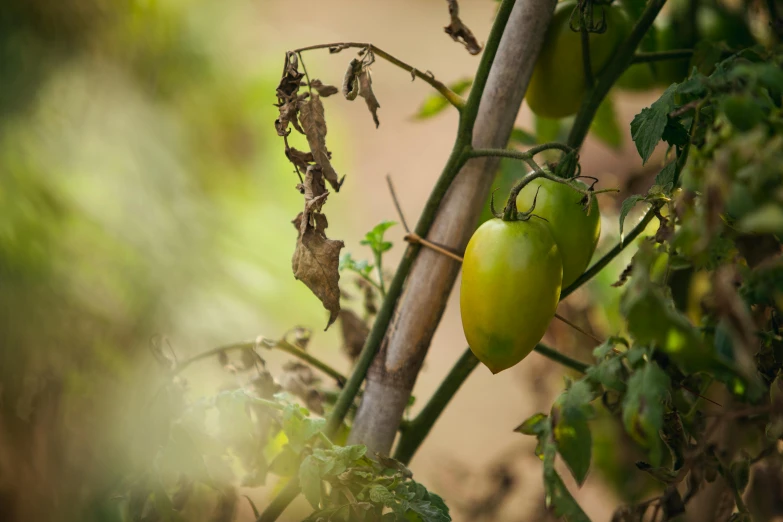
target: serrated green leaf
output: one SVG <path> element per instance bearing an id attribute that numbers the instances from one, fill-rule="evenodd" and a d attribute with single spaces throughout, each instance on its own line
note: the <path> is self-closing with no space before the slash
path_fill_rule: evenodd
<path id="1" fill-rule="evenodd" d="M 649 107 L 644 109 L 636 115 L 631 123 L 631 134 L 644 165 L 649 158 L 656 147 L 661 140 L 668 121 L 668 115 L 674 108 L 674 96 L 676 89 L 676 84 L 673 84 L 662 94 L 660 98 Z"/>
<path id="2" fill-rule="evenodd" d="M 620 127 L 614 105 L 611 97 L 607 96 L 599 106 L 590 127 L 590 131 L 603 143 L 613 149 L 618 150 L 622 145 L 622 131 Z"/>
<path id="3" fill-rule="evenodd" d="M 299 453 L 310 440 L 319 432 L 323 430 L 326 421 L 323 419 L 316 419 L 303 416 L 298 406 L 294 405 L 290 405 L 285 409 L 283 417 L 283 430 L 288 439 L 288 443 L 294 452 Z"/>
<path id="4" fill-rule="evenodd" d="M 369 490 L 369 497 L 371 501 L 377 504 L 382 504 L 391 507 L 395 502 L 395 497 L 385 486 L 381 485 L 373 485 Z"/>
<path id="5" fill-rule="evenodd" d="M 684 147 L 689 142 L 690 138 L 688 132 L 681 122 L 669 120 L 665 127 L 661 138 L 670 145 L 680 147 Z"/>
<path id="6" fill-rule="evenodd" d="M 655 362 L 648 362 L 639 370 L 633 373 L 628 382 L 628 388 L 623 401 L 623 421 L 627 432 L 638 444 L 649 450 L 651 460 L 654 466 L 660 465 L 661 457 L 661 441 L 659 433 L 663 425 L 664 403 L 670 391 L 670 381 L 668 376 Z"/>
<path id="7" fill-rule="evenodd" d="M 369 276 L 374 267 L 365 260 L 359 261 L 354 260 L 350 252 L 343 252 L 340 257 L 338 267 L 338 271 L 350 270 L 364 276 Z"/>
<path id="8" fill-rule="evenodd" d="M 644 196 L 638 195 L 633 195 L 623 201 L 619 218 L 619 224 L 621 237 L 623 230 L 624 226 L 624 222 L 628 214 L 633 207 L 639 202 L 644 200 Z"/>
<path id="9" fill-rule="evenodd" d="M 421 120 L 430 118 L 440 113 L 450 105 L 445 97 L 438 93 L 428 96 L 422 104 L 414 117 Z M 466 92 L 471 85 L 473 80 L 469 77 L 455 81 L 447 86 L 456 94 L 461 95 Z"/>
<path id="10" fill-rule="evenodd" d="M 302 491 L 305 497 L 314 509 L 318 510 L 321 498 L 321 478 L 319 462 L 312 455 L 305 458 L 299 468 L 299 480 Z"/>
<path id="11" fill-rule="evenodd" d="M 451 518 L 447 512 L 445 513 L 440 510 L 438 506 L 428 500 L 418 499 L 411 502 L 409 509 L 419 516 L 422 522 L 450 522 Z M 408 520 L 414 520 L 416 519 L 408 518 Z"/>

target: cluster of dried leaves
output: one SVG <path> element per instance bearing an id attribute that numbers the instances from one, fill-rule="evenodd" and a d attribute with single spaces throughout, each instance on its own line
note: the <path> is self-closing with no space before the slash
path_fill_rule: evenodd
<path id="1" fill-rule="evenodd" d="M 325 233 L 328 223 L 326 216 L 322 211 L 328 195 L 327 184 L 337 193 L 345 179 L 339 177 L 331 162 L 331 154 L 326 145 L 327 127 L 322 99 L 337 93 L 338 89 L 317 79 L 310 80 L 303 65 L 303 73 L 299 69 L 301 56 L 296 52 L 287 52 L 282 77 L 276 91 L 280 116 L 275 122 L 276 133 L 285 139 L 285 155 L 293 165 L 300 180 L 297 189 L 304 195 L 305 203 L 303 211 L 292 221 L 298 232 L 298 239 L 292 262 L 294 276 L 306 284 L 321 301 L 330 314 L 327 328 L 338 318 L 340 310 L 340 297 L 338 264 L 340 251 L 344 246 L 343 241 L 328 239 Z M 370 48 L 360 51 L 360 58 L 351 61 L 344 80 L 343 93 L 346 99 L 353 100 L 358 96 L 364 97 L 377 128 L 379 124 L 377 110 L 380 106 L 372 90 L 372 81 L 369 67 L 375 60 Z M 306 136 L 310 152 L 301 151 L 289 145 L 290 126 Z M 334 53 L 343 50 L 345 46 L 337 46 L 329 50 Z M 299 93 L 302 86 L 307 86 L 308 91 Z"/>

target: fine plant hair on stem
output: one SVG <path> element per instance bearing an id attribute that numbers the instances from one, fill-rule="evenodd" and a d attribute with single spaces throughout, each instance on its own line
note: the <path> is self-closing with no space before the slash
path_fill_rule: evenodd
<path id="1" fill-rule="evenodd" d="M 423 249 L 415 261 L 394 315 L 393 320 L 369 373 L 365 392 L 348 443 L 364 443 L 373 451 L 385 454 L 389 453 L 410 394 L 460 267 L 459 263 L 430 249 Z M 474 124 L 469 120 L 475 115 L 469 101 L 462 113 L 466 121 L 461 122 L 458 145 L 471 145 L 462 141 L 472 137 L 472 146 L 479 148 L 502 148 L 506 145 L 556 4 L 555 0 L 518 0 L 513 7 L 490 72 Z M 469 159 L 453 182 L 440 206 L 434 223 L 425 239 L 463 251 L 471 235 L 489 191 L 498 162 L 498 157 Z"/>

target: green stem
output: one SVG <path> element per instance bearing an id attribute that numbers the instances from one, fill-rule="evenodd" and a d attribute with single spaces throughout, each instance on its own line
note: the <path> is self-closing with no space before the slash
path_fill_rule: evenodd
<path id="1" fill-rule="evenodd" d="M 603 256 L 569 286 L 560 292 L 560 300 L 564 299 L 596 275 L 616 257 L 643 232 L 649 222 L 654 218 L 654 205 L 647 212 L 639 223 L 627 234 L 608 252 Z"/>
<path id="2" fill-rule="evenodd" d="M 347 381 L 347 377 L 342 374 L 327 364 L 313 356 L 307 352 L 293 345 L 283 339 L 276 342 L 272 347 L 294 356 L 325 373 L 337 381 L 338 386 L 343 386 Z"/>
<path id="3" fill-rule="evenodd" d="M 478 365 L 479 361 L 468 347 L 439 386 L 420 413 L 411 421 L 401 435 L 400 440 L 395 451 L 394 458 L 407 465 L 422 442 L 426 438 L 435 422 L 466 379 Z"/>
<path id="4" fill-rule="evenodd" d="M 300 492 L 300 486 L 298 477 L 293 476 L 281 492 L 277 495 L 256 520 L 256 522 L 274 522 L 282 513 L 293 500 L 297 497 Z"/>
<path id="5" fill-rule="evenodd" d="M 572 369 L 580 373 L 585 373 L 589 365 L 576 360 L 569 357 L 539 342 L 534 349 L 534 351 L 564 366 Z"/>
<path id="6" fill-rule="evenodd" d="M 672 50 L 652 52 L 639 52 L 634 55 L 632 63 L 636 64 L 643 63 L 647 63 L 659 61 L 674 60 L 688 58 L 692 56 L 695 50 L 691 49 L 675 49 L 677 50 Z"/>
<path id="7" fill-rule="evenodd" d="M 478 365 L 479 361 L 468 347 L 458 360 L 421 411 L 401 432 L 400 440 L 395 451 L 394 458 L 407 465 L 429 433 L 437 420 L 467 378 Z M 573 359 L 543 344 L 539 343 L 534 349 L 538 353 L 556 362 L 581 373 L 585 373 L 588 365 Z"/>
<path id="8" fill-rule="evenodd" d="M 589 35 L 586 21 L 584 11 L 580 9 L 581 25 L 580 32 L 581 40 L 583 68 L 587 89 L 589 90 L 593 88 L 595 82 L 591 62 L 590 50 Z"/>
<path id="9" fill-rule="evenodd" d="M 376 253 L 375 256 L 376 268 L 378 273 L 379 281 L 378 288 L 382 298 L 385 298 L 386 294 L 382 266 L 382 256 L 380 253 Z"/>
<path id="10" fill-rule="evenodd" d="M 587 135 L 592 121 L 601 103 L 613 85 L 631 63 L 638 45 L 655 20 L 666 0 L 651 0 L 635 25 L 627 39 L 619 46 L 618 50 L 599 77 L 593 88 L 588 91 L 573 124 L 568 139 L 568 144 L 574 148 L 579 148 Z"/>

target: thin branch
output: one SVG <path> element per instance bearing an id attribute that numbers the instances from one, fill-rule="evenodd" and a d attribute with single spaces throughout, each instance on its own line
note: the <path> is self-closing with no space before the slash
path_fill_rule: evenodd
<path id="1" fill-rule="evenodd" d="M 568 136 L 568 144 L 574 148 L 580 148 L 589 130 L 592 121 L 601 103 L 616 81 L 632 62 L 635 51 L 667 0 L 650 0 L 628 37 L 619 47 L 616 53 L 604 69 L 594 87 L 587 92 Z"/>
<path id="2" fill-rule="evenodd" d="M 673 50 L 652 52 L 639 52 L 634 55 L 632 63 L 636 64 L 679 59 L 688 58 L 693 55 L 694 51 L 693 49 L 677 49 Z"/>
<path id="3" fill-rule="evenodd" d="M 565 318 L 557 313 L 555 313 L 554 317 L 570 327 L 588 337 L 593 340 L 599 344 L 603 344 L 604 341 L 592 334 L 583 329 L 574 323 Z"/>
<path id="4" fill-rule="evenodd" d="M 312 50 L 323 49 L 334 49 L 341 50 L 349 48 L 369 49 L 377 56 L 410 73 L 413 77 L 421 79 L 439 92 L 452 105 L 459 110 L 462 110 L 465 105 L 465 100 L 459 95 L 454 92 L 441 82 L 435 79 L 431 72 L 424 73 L 370 43 L 352 42 L 339 42 L 341 43 L 320 44 L 301 48 L 293 51 L 299 53 Z"/>
<path id="5" fill-rule="evenodd" d="M 322 361 L 305 351 L 295 346 L 284 339 L 271 341 L 260 337 L 260 340 L 246 341 L 225 345 L 203 352 L 183 361 L 176 366 L 171 376 L 176 376 L 192 364 L 198 361 L 214 357 L 223 352 L 248 349 L 253 350 L 260 346 L 263 346 L 270 349 L 277 349 L 287 353 L 296 357 L 333 378 L 339 386 L 343 386 L 347 379 L 346 377 L 326 363 Z"/>
<path id="6" fill-rule="evenodd" d="M 463 257 L 441 246 L 422 238 L 415 233 L 405 235 L 404 240 L 410 243 L 420 244 L 459 262 L 463 261 Z"/>
<path id="7" fill-rule="evenodd" d="M 603 256 L 569 286 L 561 291 L 560 299 L 561 301 L 591 279 L 606 266 L 642 233 L 654 216 L 653 206 L 651 207 L 638 224 L 627 234 L 608 252 Z"/>
<path id="8" fill-rule="evenodd" d="M 420 413 L 402 430 L 400 440 L 395 451 L 394 458 L 407 465 L 431 430 L 439 417 L 466 379 L 478 365 L 479 361 L 468 347 L 441 383 Z M 575 360 L 543 344 L 538 343 L 534 349 L 538 353 L 556 362 L 581 373 L 585 373 L 588 365 Z"/>
<path id="9" fill-rule="evenodd" d="M 395 192 L 391 177 L 387 174 L 386 178 L 389 190 L 394 204 L 401 222 L 403 226 L 406 233 L 410 234 L 410 229 L 408 225 Z"/>

